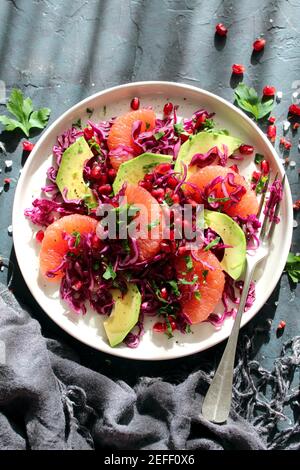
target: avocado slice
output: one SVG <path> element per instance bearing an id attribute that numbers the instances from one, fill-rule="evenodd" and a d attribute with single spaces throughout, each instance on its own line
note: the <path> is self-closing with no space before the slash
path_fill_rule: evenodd
<path id="1" fill-rule="evenodd" d="M 63 196 L 68 200 L 77 199 L 84 199 L 88 206 L 88 207 L 92 208 L 97 206 L 97 202 L 91 190 L 84 181 L 83 176 L 84 163 L 94 156 L 84 137 L 80 137 L 64 151 L 56 179 L 56 183 L 61 193 L 67 188 L 67 194 Z"/>
<path id="2" fill-rule="evenodd" d="M 193 136 L 186 141 L 181 147 L 177 158 L 175 164 L 174 170 L 178 172 L 182 172 L 182 167 L 181 162 L 187 165 L 189 165 L 191 161 L 193 156 L 197 153 L 206 153 L 212 148 L 216 146 L 223 152 L 222 144 L 227 145 L 229 156 L 243 143 L 240 139 L 221 133 L 215 132 L 207 132 L 203 131 Z M 197 165 L 188 167 L 188 177 L 192 174 L 197 171 Z"/>
<path id="3" fill-rule="evenodd" d="M 136 324 L 139 318 L 141 302 L 141 295 L 136 285 L 135 284 L 127 283 L 128 289 L 126 294 L 122 296 L 121 290 L 115 289 L 111 290 L 112 295 L 115 302 L 111 314 L 103 323 L 109 342 L 112 347 L 116 346 L 123 341 L 123 340 L 130 331 Z"/>
<path id="4" fill-rule="evenodd" d="M 236 222 L 232 218 L 225 214 L 208 210 L 204 210 L 204 217 L 206 225 L 216 232 L 222 239 L 224 243 L 232 246 L 232 248 L 226 248 L 225 251 L 224 256 L 221 262 L 222 269 L 226 272 L 236 281 L 241 275 L 244 268 L 246 256 L 246 238 L 244 232 Z"/>
<path id="5" fill-rule="evenodd" d="M 113 184 L 113 189 L 115 194 L 121 189 L 122 185 L 126 182 L 136 184 L 143 179 L 145 174 L 150 172 L 155 166 L 161 163 L 172 163 L 172 157 L 168 155 L 155 154 L 151 153 L 144 153 L 120 165 L 120 166 Z"/>

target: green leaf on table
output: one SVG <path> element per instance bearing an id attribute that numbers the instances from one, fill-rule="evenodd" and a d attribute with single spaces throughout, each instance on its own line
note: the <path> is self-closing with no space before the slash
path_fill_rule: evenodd
<path id="1" fill-rule="evenodd" d="M 13 89 L 6 106 L 8 112 L 17 119 L 4 115 L 0 115 L 0 122 L 3 124 L 6 131 L 12 131 L 18 128 L 22 130 L 28 138 L 31 128 L 38 128 L 43 129 L 47 124 L 50 113 L 50 108 L 41 108 L 37 110 L 33 110 L 32 100 L 29 98 L 24 98 L 21 90 L 17 89 Z"/>
<path id="2" fill-rule="evenodd" d="M 235 90 L 235 99 L 239 107 L 253 116 L 257 120 L 261 119 L 271 112 L 274 104 L 274 99 L 272 98 L 268 99 L 260 98 L 254 88 L 249 87 L 243 83 L 240 83 Z"/>
<path id="3" fill-rule="evenodd" d="M 292 281 L 292 282 L 296 283 L 300 282 L 300 256 L 295 255 L 294 253 L 290 252 L 286 263 L 285 270 Z"/>

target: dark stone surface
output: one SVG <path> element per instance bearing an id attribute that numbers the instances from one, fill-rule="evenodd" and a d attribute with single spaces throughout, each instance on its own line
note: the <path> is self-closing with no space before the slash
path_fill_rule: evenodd
<path id="1" fill-rule="evenodd" d="M 123 83 L 141 80 L 172 80 L 202 87 L 232 101 L 234 81 L 231 76 L 231 63 L 243 63 L 246 67 L 245 82 L 260 90 L 268 83 L 283 91 L 284 97 L 273 113 L 278 119 L 278 133 L 282 135 L 282 121 L 286 116 L 295 81 L 300 80 L 299 37 L 300 2 L 296 0 L 283 1 L 162 0 L 56 0 L 0 0 L 0 80 L 5 82 L 8 95 L 12 87 L 19 87 L 38 106 L 49 106 L 52 110 L 50 122 L 78 101 L 99 90 Z M 81 344 L 64 333 L 41 311 L 30 294 L 16 266 L 13 287 L 19 298 L 33 307 L 34 315 L 39 319 L 45 335 L 62 339 L 77 351 L 82 362 L 91 367 L 132 383 L 143 374 L 164 375 L 175 381 L 197 367 L 200 357 L 196 355 L 190 358 L 158 364 L 130 362 L 130 376 L 127 367 L 129 361 L 120 360 L 97 352 Z M 264 366 L 271 367 L 281 348 L 282 342 L 298 333 L 300 325 L 299 308 L 299 286 L 295 289 L 290 286 L 287 278 L 285 274 L 260 314 L 243 330 L 242 335 L 255 333 L 254 338 L 254 354 Z M 21 135 L 3 132 L 0 136 L 0 141 L 5 143 L 8 153 L 7 158 L 0 154 L 0 187 L 5 176 L 13 178 L 10 190 L 0 195 L 0 254 L 15 261 L 12 249 L 12 240 L 6 232 L 10 224 L 14 190 L 22 162 Z M 258 55 L 252 55 L 252 41 L 262 33 L 268 42 L 264 52 Z M 287 172 L 295 200 L 299 195 L 298 169 L 287 168 Z M 228 39 L 220 40 L 215 37 L 214 26 L 221 21 L 229 27 Z M 218 357 L 224 346 L 220 345 L 213 350 L 201 354 L 201 358 L 211 361 Z M 299 167 L 298 134 L 293 137 L 294 144 L 290 157 Z M 269 318 L 274 320 L 269 333 L 258 333 L 255 329 Z M 282 338 L 276 338 L 276 327 L 281 319 L 288 321 Z M 7 176 L 4 170 L 4 158 L 13 159 L 13 170 Z M 297 228 L 294 234 L 293 251 L 300 251 L 300 234 Z M 0 280 L 7 282 L 7 270 L 0 274 Z M 31 141 L 37 141 L 37 134 Z"/>

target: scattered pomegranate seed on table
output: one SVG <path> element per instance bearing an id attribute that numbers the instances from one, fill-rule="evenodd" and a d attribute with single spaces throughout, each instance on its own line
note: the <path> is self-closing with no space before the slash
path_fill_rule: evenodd
<path id="1" fill-rule="evenodd" d="M 9 178 L 4 178 L 4 183 L 5 185 L 9 185 L 11 183 L 11 179 Z"/>
<path id="2" fill-rule="evenodd" d="M 268 138 L 272 141 L 270 142 L 274 142 L 276 137 L 276 126 L 273 124 L 272 124 L 268 126 L 267 130 L 267 134 Z"/>
<path id="3" fill-rule="evenodd" d="M 300 210 L 300 199 L 298 200 L 296 200 L 293 205 L 293 209 L 297 211 Z"/>
<path id="4" fill-rule="evenodd" d="M 140 101 L 138 97 L 134 97 L 131 101 L 131 104 L 130 105 L 132 110 L 138 110 L 140 105 Z"/>
<path id="5" fill-rule="evenodd" d="M 233 64 L 232 67 L 232 73 L 235 74 L 240 75 L 238 74 L 243 74 L 245 71 L 246 70 L 244 65 L 240 64 Z"/>
<path id="6" fill-rule="evenodd" d="M 254 51 L 258 52 L 264 49 L 266 42 L 266 40 L 262 38 L 260 38 L 256 39 L 253 43 L 253 47 Z"/>
<path id="7" fill-rule="evenodd" d="M 244 144 L 242 144 L 239 148 L 239 152 L 242 154 L 247 155 L 251 155 L 254 151 L 254 147 L 250 145 Z"/>
<path id="8" fill-rule="evenodd" d="M 277 330 L 277 334 L 283 333 L 284 329 L 285 329 L 286 323 L 284 320 L 281 320 L 278 325 Z"/>
<path id="9" fill-rule="evenodd" d="M 276 90 L 275 87 L 271 86 L 268 85 L 263 88 L 263 95 L 266 96 L 274 96 L 276 94 Z"/>
<path id="10" fill-rule="evenodd" d="M 228 30 L 224 24 L 222 23 L 218 23 L 216 26 L 216 32 L 219 36 L 224 37 L 227 35 L 228 31 Z"/>
<path id="11" fill-rule="evenodd" d="M 268 122 L 271 124 L 274 124 L 276 120 L 277 119 L 273 116 L 271 116 L 268 118 Z"/>
<path id="12" fill-rule="evenodd" d="M 300 126 L 300 123 L 297 122 L 293 124 L 293 130 L 297 130 Z"/>
<path id="13" fill-rule="evenodd" d="M 292 146 L 292 143 L 291 142 L 286 140 L 284 146 L 286 150 L 290 150 Z"/>
<path id="14" fill-rule="evenodd" d="M 24 141 L 22 142 L 23 150 L 27 152 L 31 152 L 35 145 L 36 144 L 29 142 L 31 141 Z"/>
<path id="15" fill-rule="evenodd" d="M 300 116 L 300 106 L 296 105 L 297 104 L 293 104 L 289 106 L 289 113 L 295 115 Z"/>
<path id="16" fill-rule="evenodd" d="M 164 105 L 163 113 L 165 117 L 167 117 L 172 113 L 173 109 L 174 108 L 172 103 L 170 102 L 169 102 Z"/>

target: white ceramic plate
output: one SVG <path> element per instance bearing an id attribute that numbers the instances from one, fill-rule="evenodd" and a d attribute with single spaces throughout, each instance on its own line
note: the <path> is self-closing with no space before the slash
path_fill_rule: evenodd
<path id="1" fill-rule="evenodd" d="M 156 320 L 150 319 L 146 325 L 146 333 L 137 349 L 131 349 L 122 345 L 112 349 L 108 344 L 102 327 L 103 317 L 91 311 L 85 316 L 79 316 L 66 310 L 66 306 L 59 298 L 58 287 L 44 281 L 39 277 L 38 248 L 34 235 L 38 229 L 24 217 L 24 209 L 31 206 L 32 199 L 40 196 L 40 189 L 46 180 L 46 170 L 50 165 L 52 148 L 57 136 L 68 128 L 80 117 L 84 123 L 87 119 L 86 108 L 95 109 L 92 119 L 104 119 L 128 111 L 130 100 L 135 96 L 139 96 L 143 106 L 152 105 L 159 114 L 167 98 L 179 105 L 179 117 L 189 117 L 198 108 L 205 108 L 216 113 L 215 119 L 218 126 L 228 129 L 231 134 L 239 137 L 246 143 L 254 145 L 257 152 L 264 154 L 270 163 L 273 174 L 277 172 L 282 175 L 284 171 L 281 161 L 268 140 L 256 125 L 242 112 L 225 100 L 211 93 L 191 86 L 168 82 L 139 82 L 116 87 L 97 93 L 75 105 L 54 122 L 42 136 L 31 153 L 25 165 L 16 190 L 13 211 L 13 232 L 16 254 L 24 278 L 34 297 L 47 314 L 64 330 L 74 337 L 86 344 L 104 352 L 123 357 L 142 360 L 159 360 L 175 358 L 192 354 L 207 349 L 228 337 L 233 319 L 227 319 L 221 329 L 217 330 L 208 322 L 192 327 L 192 334 L 184 335 L 176 333 L 173 339 L 168 339 L 165 335 L 152 332 L 151 324 Z M 255 315 L 266 302 L 276 285 L 283 270 L 291 242 L 292 230 L 292 202 L 290 190 L 287 182 L 281 210 L 281 222 L 276 228 L 273 248 L 266 262 L 256 274 L 256 301 L 250 310 L 244 314 L 242 321 L 243 326 Z M 246 158 L 241 166 L 243 175 L 249 178 L 255 166 L 251 158 Z"/>

